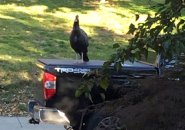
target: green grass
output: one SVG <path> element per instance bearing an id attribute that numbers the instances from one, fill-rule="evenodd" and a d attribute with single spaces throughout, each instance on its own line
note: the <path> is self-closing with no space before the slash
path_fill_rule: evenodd
<path id="1" fill-rule="evenodd" d="M 33 76 L 36 70 L 35 62 L 39 58 L 61 58 L 59 59 L 67 58 L 74 59 L 75 55 L 69 44 L 69 37 L 75 15 L 78 14 L 80 18 L 80 25 L 87 33 L 90 39 L 89 54 L 89 59 L 108 59 L 113 52 L 112 46 L 115 42 L 119 42 L 125 45 L 127 44 L 126 37 L 128 37 L 126 33 L 131 22 L 135 23 L 135 14 L 142 14 L 138 22 L 144 21 L 147 13 L 152 13 L 156 10 L 151 10 L 147 0 L 125 0 L 121 1 L 117 0 L 112 0 L 112 4 L 101 4 L 96 1 L 89 1 L 77 0 L 73 1 L 59 0 L 29 0 L 31 1 L 23 0 L 2 0 L 0 3 L 0 75 L 0 97 L 6 96 L 6 94 L 14 95 L 19 91 L 23 89 L 27 89 L 31 95 L 31 91 L 28 90 L 35 87 L 33 81 Z M 3 94 L 3 89 L 8 91 Z"/>

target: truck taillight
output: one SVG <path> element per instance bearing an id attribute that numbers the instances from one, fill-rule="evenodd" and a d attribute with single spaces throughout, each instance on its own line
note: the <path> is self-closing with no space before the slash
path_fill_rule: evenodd
<path id="1" fill-rule="evenodd" d="M 46 72 L 44 72 L 43 77 L 43 85 L 44 97 L 46 100 L 52 97 L 56 92 L 56 76 Z"/>

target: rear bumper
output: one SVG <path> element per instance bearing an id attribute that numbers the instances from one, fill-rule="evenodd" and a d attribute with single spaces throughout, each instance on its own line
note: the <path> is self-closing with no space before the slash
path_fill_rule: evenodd
<path id="1" fill-rule="evenodd" d="M 70 122 L 67 117 L 66 117 L 64 112 L 60 111 L 55 108 L 49 108 L 42 106 L 42 104 L 38 103 L 40 102 L 34 100 L 30 100 L 28 103 L 28 110 L 31 116 L 31 118 L 29 122 L 35 124 L 39 124 L 41 122 L 53 124 L 57 124 L 64 125 L 64 127 L 70 130 L 69 128 L 71 128 L 71 130 L 72 130 L 72 127 L 70 126 Z"/>

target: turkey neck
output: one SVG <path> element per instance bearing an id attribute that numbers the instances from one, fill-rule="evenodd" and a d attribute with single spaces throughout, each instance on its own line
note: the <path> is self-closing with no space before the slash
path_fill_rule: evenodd
<path id="1" fill-rule="evenodd" d="M 74 22 L 73 27 L 73 33 L 77 35 L 80 35 L 80 31 L 79 22 L 78 20 Z"/>

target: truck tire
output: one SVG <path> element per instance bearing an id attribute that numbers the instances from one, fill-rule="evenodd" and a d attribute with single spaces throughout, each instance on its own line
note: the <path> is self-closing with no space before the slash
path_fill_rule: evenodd
<path id="1" fill-rule="evenodd" d="M 89 118 L 86 128 L 87 126 L 86 130 L 126 130 L 125 126 L 124 128 L 120 126 L 119 118 L 114 116 L 103 116 L 98 114 L 94 114 Z"/>
<path id="2" fill-rule="evenodd" d="M 85 119 L 87 120 L 86 123 L 86 128 L 83 130 L 87 129 L 85 130 L 94 130 L 98 124 L 105 116 L 101 115 L 97 113 L 95 113 L 91 114 L 88 118 Z"/>
<path id="3" fill-rule="evenodd" d="M 103 118 L 98 124 L 95 129 L 96 130 L 124 130 L 126 129 L 122 129 L 120 126 L 119 121 L 120 119 L 119 118 L 114 116 L 110 116 L 110 117 Z"/>

